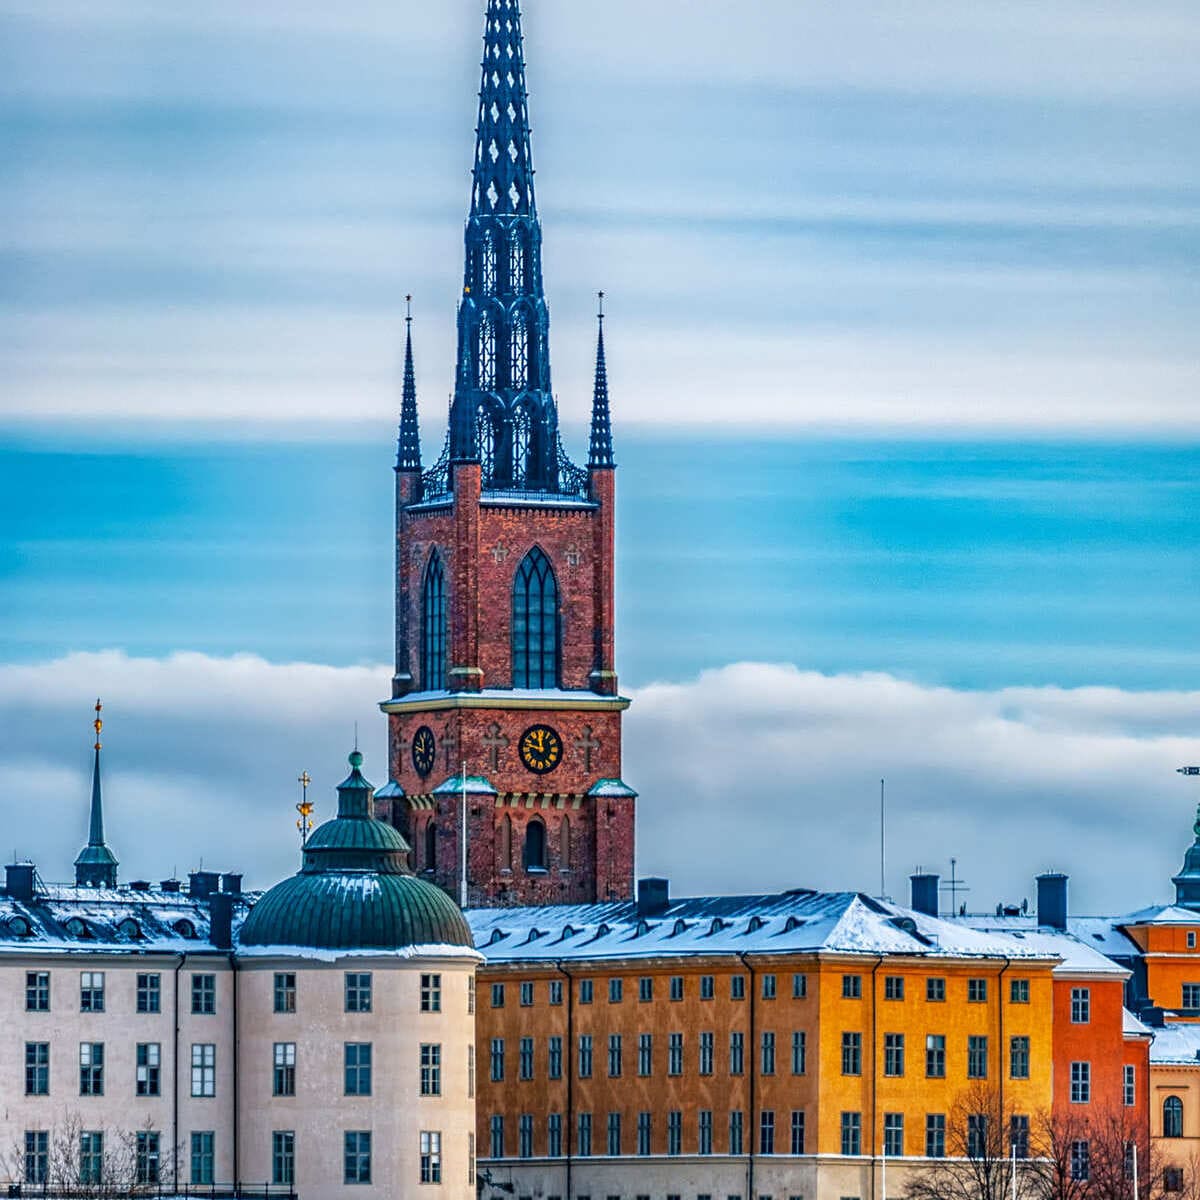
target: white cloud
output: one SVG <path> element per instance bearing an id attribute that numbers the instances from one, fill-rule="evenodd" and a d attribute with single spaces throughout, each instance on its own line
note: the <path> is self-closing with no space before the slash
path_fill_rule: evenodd
<path id="1" fill-rule="evenodd" d="M 786 665 L 740 663 L 682 682 L 641 688 L 626 721 L 626 779 L 640 791 L 639 871 L 669 874 L 677 890 L 722 892 L 804 886 L 878 888 L 878 780 L 888 778 L 888 890 L 903 896 L 907 872 L 917 864 L 944 871 L 952 854 L 972 886 L 971 903 L 985 908 L 1030 894 L 1032 875 L 1050 865 L 1071 872 L 1075 911 L 1119 910 L 1170 897 L 1169 880 L 1190 837 L 1191 804 L 1200 797 L 1173 769 L 1200 756 L 1200 692 L 1130 692 L 1113 689 L 1008 688 L 982 693 L 930 687 L 881 674 L 827 676 Z M 260 886 L 295 870 L 294 780 L 303 768 L 313 776 L 319 818 L 329 817 L 357 720 L 370 778 L 384 782 L 385 728 L 375 706 L 387 689 L 389 670 L 179 654 L 157 661 L 110 652 L 0 669 L 0 718 L 7 735 L 0 756 L 0 810 L 13 852 L 33 855 L 46 878 L 65 877 L 85 831 L 92 695 L 106 696 L 105 792 L 110 838 L 123 860 L 123 877 L 157 877 L 199 864 L 242 870 Z"/>

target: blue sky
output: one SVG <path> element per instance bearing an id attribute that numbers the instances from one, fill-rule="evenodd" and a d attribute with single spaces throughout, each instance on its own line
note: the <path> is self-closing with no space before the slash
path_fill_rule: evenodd
<path id="1" fill-rule="evenodd" d="M 1021 898 L 1038 869 L 1070 870 L 1079 907 L 1119 909 L 1162 898 L 1188 837 L 1195 794 L 1173 769 L 1200 756 L 1200 690 L 1196 686 L 1200 393 L 1200 9 L 1188 2 L 906 3 L 680 0 L 595 5 L 527 0 L 527 49 L 556 389 L 575 450 L 590 397 L 595 289 L 609 293 L 609 364 L 621 467 L 621 669 L 635 700 L 627 723 L 627 778 L 642 792 L 640 865 L 691 891 L 805 885 L 875 888 L 875 789 L 886 774 L 895 810 L 889 890 L 902 896 L 906 870 L 958 857 L 982 906 Z M 427 458 L 439 443 L 451 370 L 482 4 L 362 0 L 214 0 L 190 7 L 151 0 L 0 0 L 0 503 L 9 517 L 0 540 L 0 808 L 17 850 L 61 876 L 85 823 L 91 705 L 100 691 L 109 705 L 110 828 L 127 876 L 217 863 L 265 884 L 293 867 L 292 779 L 307 768 L 326 807 L 356 721 L 377 783 L 385 733 L 373 703 L 387 686 L 390 470 L 404 293 L 412 291 Z M 738 760 L 697 752 L 720 736 L 743 748 Z"/>

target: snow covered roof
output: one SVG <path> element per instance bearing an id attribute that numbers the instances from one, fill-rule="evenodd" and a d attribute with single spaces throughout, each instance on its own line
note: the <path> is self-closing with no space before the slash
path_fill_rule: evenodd
<path id="1" fill-rule="evenodd" d="M 1170 1064 L 1200 1066 L 1200 1024 L 1168 1024 L 1154 1031 L 1154 1039 L 1150 1047 L 1149 1056 L 1152 1065 L 1165 1065 Z"/>
<path id="2" fill-rule="evenodd" d="M 1127 926 L 1153 924 L 1187 924 L 1196 925 L 1200 924 L 1200 913 L 1177 905 L 1152 905 L 1122 917 L 1112 918 L 1115 925 Z"/>
<path id="3" fill-rule="evenodd" d="M 748 953 L 822 952 L 856 954 L 890 954 L 942 958 L 1023 958 L 1053 962 L 1060 956 L 1057 947 L 976 930 L 964 924 L 948 922 L 854 892 L 823 893 L 803 889 L 779 894 L 704 897 L 672 900 L 664 910 L 642 917 L 635 901 L 594 904 L 467 910 L 477 949 L 491 962 L 617 959 Z"/>
<path id="4" fill-rule="evenodd" d="M 1123 1007 L 1122 1012 L 1122 1025 L 1124 1035 L 1129 1036 L 1143 1035 L 1149 1037 L 1153 1036 L 1154 1030 L 1143 1022 L 1129 1010 Z"/>
<path id="5" fill-rule="evenodd" d="M 210 906 L 207 899 L 156 889 L 144 890 L 127 887 L 108 889 L 62 885 L 39 885 L 31 902 L 0 894 L 0 954 L 68 954 L 185 952 L 193 953 L 216 950 L 210 940 Z M 254 895 L 232 897 L 235 935 Z"/>
<path id="6" fill-rule="evenodd" d="M 1065 931 L 1038 925 L 1034 916 L 1004 916 L 968 915 L 948 919 L 955 924 L 965 924 L 1021 943 L 1031 947 L 1040 947 L 1049 955 L 1057 957 L 1061 960 L 1055 970 L 1057 974 L 1111 976 L 1124 979 L 1131 973 L 1102 952 L 1102 948 L 1087 937 L 1081 937 L 1071 928 Z M 1136 953 L 1136 946 L 1122 935 L 1125 955 Z"/>

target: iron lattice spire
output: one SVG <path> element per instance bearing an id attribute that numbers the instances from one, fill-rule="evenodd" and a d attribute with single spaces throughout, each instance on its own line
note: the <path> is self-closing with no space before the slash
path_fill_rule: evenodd
<path id="1" fill-rule="evenodd" d="M 465 263 L 462 298 L 458 316 L 458 376 L 451 410 L 450 455 L 454 462 L 480 462 L 484 488 L 555 492 L 558 484 L 558 414 L 551 391 L 548 340 L 549 316 L 543 290 L 541 267 L 541 230 L 536 211 L 519 0 L 487 0 L 470 209 L 465 232 Z"/>
<path id="2" fill-rule="evenodd" d="M 604 293 L 600 291 L 599 296 L 597 347 L 588 462 L 589 468 L 610 468 L 615 466 L 613 454 L 611 423 L 603 330 L 604 313 L 603 308 Z"/>
<path id="3" fill-rule="evenodd" d="M 406 340 L 401 412 L 396 470 L 401 471 L 421 471 L 420 441 L 411 330 L 411 294 L 406 299 Z"/>
<path id="4" fill-rule="evenodd" d="M 75 862 L 76 884 L 80 886 L 115 887 L 118 861 L 105 843 L 100 772 L 101 731 L 104 725 L 101 718 L 102 704 L 98 698 L 95 707 L 96 716 L 93 725 L 96 734 L 89 825 L 89 838 L 87 846 L 81 851 Z"/>

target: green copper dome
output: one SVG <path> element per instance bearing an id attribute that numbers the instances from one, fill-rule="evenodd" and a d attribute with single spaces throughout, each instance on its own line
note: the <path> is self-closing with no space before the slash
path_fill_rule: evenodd
<path id="1" fill-rule="evenodd" d="M 383 951 L 426 945 L 473 946 L 469 928 L 458 906 L 441 889 L 412 875 L 408 865 L 409 846 L 396 829 L 371 817 L 373 789 L 360 772 L 362 757 L 357 750 L 350 756 L 351 774 L 339 787 L 338 816 L 317 828 L 304 846 L 302 871 L 272 888 L 255 904 L 240 931 L 242 946 L 290 946 L 319 949 L 375 949 Z"/>

